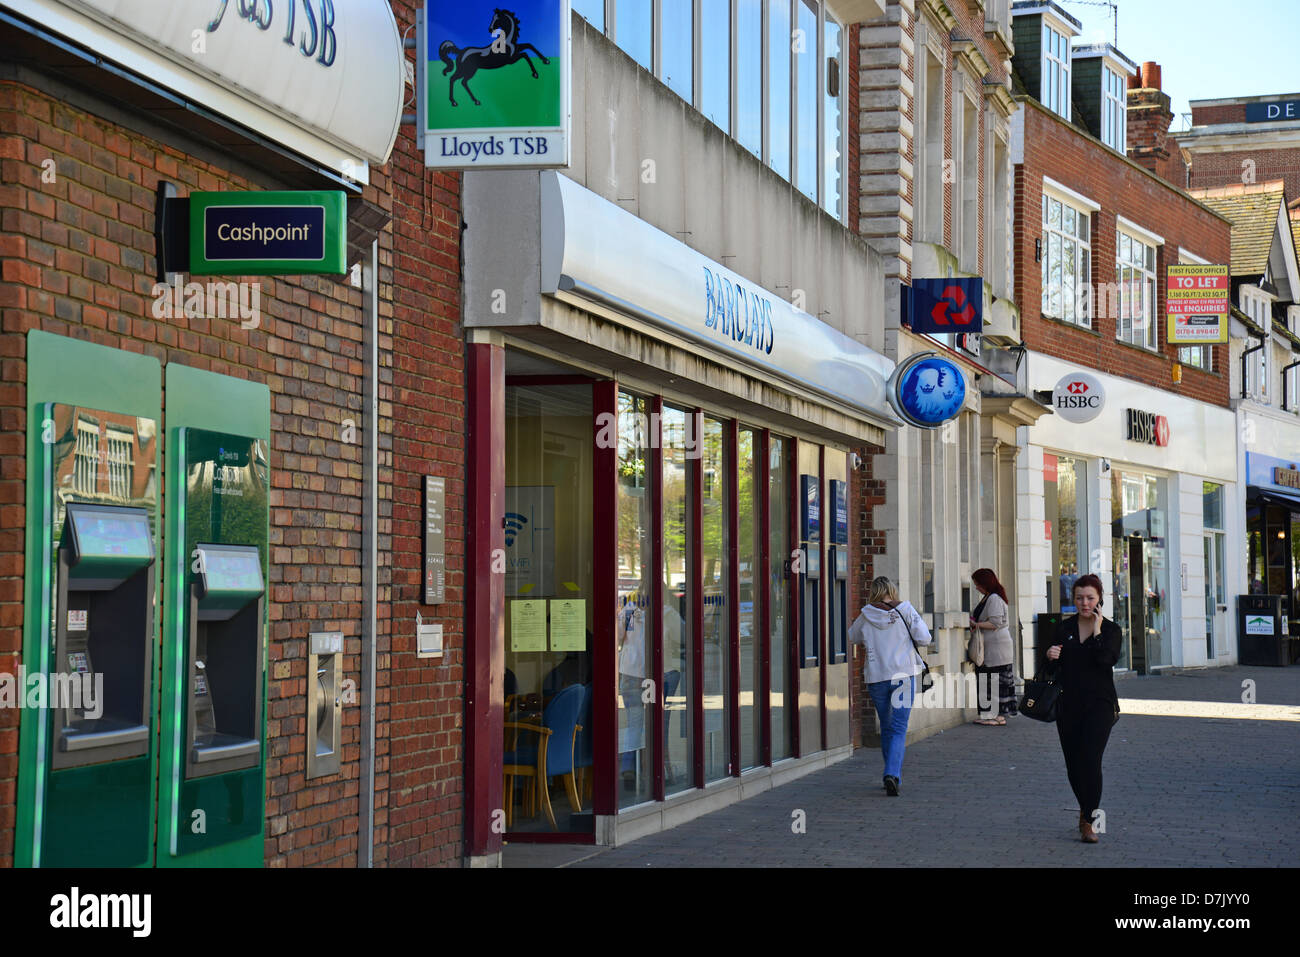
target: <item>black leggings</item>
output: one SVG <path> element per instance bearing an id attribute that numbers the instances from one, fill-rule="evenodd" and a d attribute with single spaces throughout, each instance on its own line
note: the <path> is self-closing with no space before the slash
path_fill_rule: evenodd
<path id="1" fill-rule="evenodd" d="M 1080 812 L 1086 820 L 1091 821 L 1093 813 L 1099 806 L 1102 792 L 1102 758 L 1114 721 L 1114 707 L 1109 700 L 1088 702 L 1078 710 L 1062 710 L 1056 723 L 1072 789 L 1079 803 Z"/>

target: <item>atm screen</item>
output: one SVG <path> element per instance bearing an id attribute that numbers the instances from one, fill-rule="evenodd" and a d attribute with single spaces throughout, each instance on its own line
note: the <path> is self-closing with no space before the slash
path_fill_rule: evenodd
<path id="1" fill-rule="evenodd" d="M 201 549 L 207 589 L 211 591 L 260 592 L 263 588 L 260 561 L 256 547 L 241 551 L 213 551 Z"/>
<path id="2" fill-rule="evenodd" d="M 78 549 L 81 556 L 104 557 L 123 557 L 149 559 L 153 557 L 152 542 L 148 518 L 144 512 L 133 514 L 121 512 L 107 513 L 83 511 L 70 509 L 69 514 L 76 528 Z"/>

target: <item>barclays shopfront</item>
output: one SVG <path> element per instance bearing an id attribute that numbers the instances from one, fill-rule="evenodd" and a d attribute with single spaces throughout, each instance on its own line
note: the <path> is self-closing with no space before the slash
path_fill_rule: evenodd
<path id="1" fill-rule="evenodd" d="M 471 661 L 474 733 L 467 772 L 484 796 L 473 807 L 502 808 L 507 839 L 619 843 L 675 824 L 850 754 L 848 621 L 850 615 L 849 450 L 904 424 L 886 398 L 894 366 L 883 356 L 558 172 L 468 173 L 465 186 L 467 303 L 522 302 L 505 314 L 467 310 L 470 364 Z M 509 250 L 491 227 L 476 233 L 473 222 L 504 223 L 508 209 L 519 229 Z M 486 840 L 473 853 L 493 854 Z"/>

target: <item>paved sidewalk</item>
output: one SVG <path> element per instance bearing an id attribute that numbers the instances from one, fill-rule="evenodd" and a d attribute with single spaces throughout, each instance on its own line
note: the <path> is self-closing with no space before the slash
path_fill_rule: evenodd
<path id="1" fill-rule="evenodd" d="M 900 798 L 887 798 L 880 785 L 881 759 L 877 749 L 863 749 L 837 765 L 666 832 L 615 849 L 575 848 L 552 862 L 576 867 L 809 866 L 1295 866 L 1300 858 L 1300 669 L 1237 668 L 1122 679 L 1117 684 L 1124 714 L 1113 731 L 1104 761 L 1106 830 L 1098 846 L 1083 845 L 1077 838 L 1077 805 L 1070 790 L 1054 726 L 1016 717 L 1004 728 L 963 725 L 908 746 Z M 505 850 L 508 867 L 543 862 L 517 845 Z M 1256 710 L 1241 702 L 1245 680 L 1255 681 Z M 791 826 L 797 810 L 806 813 L 806 833 L 795 833 Z"/>

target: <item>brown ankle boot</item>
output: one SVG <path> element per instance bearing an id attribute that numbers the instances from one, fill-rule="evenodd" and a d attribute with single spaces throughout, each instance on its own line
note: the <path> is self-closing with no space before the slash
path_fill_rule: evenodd
<path id="1" fill-rule="evenodd" d="M 1082 842 L 1095 844 L 1098 843 L 1099 839 L 1091 824 L 1085 820 L 1081 820 L 1079 828 Z"/>

